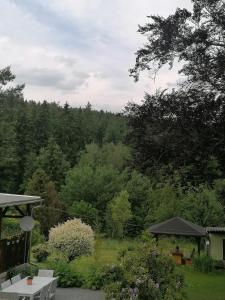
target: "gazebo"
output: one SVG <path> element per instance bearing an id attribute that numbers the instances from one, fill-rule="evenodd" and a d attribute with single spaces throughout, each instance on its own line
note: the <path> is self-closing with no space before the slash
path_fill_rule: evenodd
<path id="1" fill-rule="evenodd" d="M 202 237 L 206 237 L 207 234 L 205 229 L 201 226 L 195 224 L 180 217 L 174 217 L 158 224 L 154 225 L 149 228 L 149 231 L 155 236 L 156 240 L 158 240 L 158 236 L 161 235 L 169 235 L 178 236 L 189 237 L 193 237 L 196 239 L 198 248 L 198 252 L 200 255 L 200 245 L 201 239 Z"/>
<path id="2" fill-rule="evenodd" d="M 30 242 L 30 232 L 23 233 L 19 235 L 12 237 L 9 239 L 6 238 L 2 239 L 2 222 L 3 218 L 21 218 L 32 215 L 32 206 L 40 203 L 42 200 L 40 197 L 36 196 L 17 195 L 11 194 L 6 194 L 0 193 L 0 274 L 11 268 L 28 262 L 28 257 Z"/>

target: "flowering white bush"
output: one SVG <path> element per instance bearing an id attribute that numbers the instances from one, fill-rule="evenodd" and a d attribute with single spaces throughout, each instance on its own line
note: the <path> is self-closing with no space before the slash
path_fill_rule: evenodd
<path id="1" fill-rule="evenodd" d="M 87 255 L 92 253 L 94 246 L 94 233 L 91 227 L 87 225 L 80 220 L 75 218 L 75 219 L 67 221 L 63 224 L 58 225 L 52 228 L 49 233 L 49 245 L 65 254 L 70 261 L 82 255 Z"/>

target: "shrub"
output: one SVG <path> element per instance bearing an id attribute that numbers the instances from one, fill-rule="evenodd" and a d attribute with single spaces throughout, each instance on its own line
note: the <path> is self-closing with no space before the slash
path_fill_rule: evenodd
<path id="1" fill-rule="evenodd" d="M 32 246 L 34 246 L 38 244 L 44 243 L 45 239 L 43 235 L 40 232 L 40 224 L 37 222 L 36 222 L 34 227 L 32 231 L 32 242 L 31 240 Z"/>
<path id="2" fill-rule="evenodd" d="M 124 255 L 126 255 L 128 250 L 126 249 L 122 249 L 118 251 L 118 258 L 119 260 L 124 257 L 126 256 Z"/>
<path id="3" fill-rule="evenodd" d="M 46 261 L 46 260 L 50 253 L 49 252 L 47 243 L 43 243 L 45 244 L 40 244 L 34 247 L 33 247 L 32 251 L 34 258 L 38 261 L 36 262 L 41 262 Z"/>
<path id="4" fill-rule="evenodd" d="M 123 238 L 124 236 L 125 225 L 127 224 L 128 220 L 132 218 L 131 205 L 129 201 L 129 194 L 125 191 L 121 191 L 119 195 L 112 200 L 108 205 L 107 213 L 107 217 L 108 227 L 111 228 L 112 233 L 112 237 L 114 237 Z"/>
<path id="5" fill-rule="evenodd" d="M 202 256 L 197 256 L 193 258 L 193 266 L 195 270 L 202 272 L 208 273 L 213 271 L 214 269 L 214 262 L 212 258 L 210 256 L 206 255 L 200 255 Z"/>
<path id="6" fill-rule="evenodd" d="M 49 245 L 65 254 L 68 260 L 71 261 L 77 257 L 90 254 L 93 252 L 94 244 L 94 235 L 93 231 L 89 225 L 87 225 L 80 220 L 75 218 L 75 219 L 67 221 L 63 224 L 58 225 L 50 230 L 49 235 Z"/>
<path id="7" fill-rule="evenodd" d="M 6 274 L 7 279 L 9 279 L 18 274 L 21 274 L 22 279 L 23 278 L 29 276 L 34 276 L 36 275 L 38 271 L 38 267 L 33 265 L 24 265 L 14 268 L 12 268 L 7 271 L 7 276 Z"/>
<path id="8" fill-rule="evenodd" d="M 57 259 L 57 261 L 51 262 L 49 266 L 50 268 L 54 269 L 54 276 L 57 277 L 58 277 L 57 283 L 58 287 L 64 287 L 62 288 L 71 287 L 81 287 L 83 282 L 83 278 L 81 274 L 76 272 L 72 268 L 68 263 L 60 261 L 60 263 Z"/>
<path id="9" fill-rule="evenodd" d="M 90 268 L 89 272 L 84 276 L 83 281 L 82 287 L 90 289 L 97 290 L 102 288 L 104 283 L 104 277 L 105 273 L 104 273 L 102 268 L 101 268 L 94 267 Z"/>
<path id="10" fill-rule="evenodd" d="M 106 272 L 104 277 L 105 283 L 104 289 L 106 293 L 106 299 L 119 299 L 128 300 L 132 299 L 139 300 L 147 300 L 151 299 L 160 300 L 167 300 L 171 299 L 176 300 L 180 300 L 184 299 L 184 294 L 183 290 L 184 282 L 183 276 L 177 273 L 176 272 L 174 264 L 168 257 L 158 254 L 156 248 L 148 243 L 143 245 L 137 250 L 126 255 L 119 265 L 112 266 L 112 267 L 105 270 Z"/>
<path id="11" fill-rule="evenodd" d="M 9 219 L 5 218 L 7 219 L 3 219 L 3 230 L 2 234 L 3 238 L 9 238 L 16 235 L 20 235 L 21 233 L 21 231 L 18 220 L 13 219 Z"/>
<path id="12" fill-rule="evenodd" d="M 118 282 L 123 280 L 124 272 L 122 265 L 123 264 L 116 264 L 112 265 L 108 265 L 103 268 L 103 272 L 104 284 L 106 286 L 112 282 Z"/>

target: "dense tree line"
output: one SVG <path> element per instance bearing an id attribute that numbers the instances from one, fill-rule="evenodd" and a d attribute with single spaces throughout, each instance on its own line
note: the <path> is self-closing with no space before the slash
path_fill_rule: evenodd
<path id="1" fill-rule="evenodd" d="M 135 236 L 139 234 L 151 224 L 178 215 L 202 225 L 222 225 L 224 221 L 224 206 L 225 183 L 220 174 L 216 160 L 212 160 L 208 170 L 211 181 L 211 187 L 207 182 L 193 185 L 188 181 L 184 181 L 184 175 L 178 167 L 177 171 L 171 164 L 172 160 L 179 159 L 172 151 L 164 155 L 164 163 L 154 164 L 155 172 L 146 172 L 147 168 L 142 163 L 134 168 L 134 163 L 139 154 L 138 149 L 129 147 L 122 143 L 125 135 L 129 132 L 126 128 L 126 117 L 102 112 L 92 111 L 89 106 L 83 109 L 70 108 L 67 104 L 63 108 L 56 104 L 28 102 L 23 99 L 22 87 L 8 88 L 1 87 L 1 142 L 0 146 L 1 160 L 1 166 L 0 183 L 2 192 L 17 193 L 24 193 L 32 195 L 40 195 L 45 201 L 43 206 L 34 210 L 35 218 L 40 221 L 42 233 L 47 237 L 50 227 L 72 216 L 78 217 L 98 231 L 103 232 L 111 237 Z M 151 113 L 156 114 L 154 107 L 154 101 L 149 101 L 153 111 L 144 108 L 141 120 L 151 120 Z M 151 152 L 147 154 L 153 162 L 156 155 L 165 148 L 163 143 L 158 143 L 158 148 L 151 147 Z M 155 122 L 150 122 L 149 128 L 160 126 L 163 119 L 162 113 Z M 143 143 L 142 159 L 144 163 L 150 164 L 144 155 L 145 148 Z M 185 144 L 184 140 L 180 147 L 179 152 L 184 151 Z M 168 141 L 172 140 L 172 136 L 165 131 Z M 163 95 L 157 95 L 150 98 L 158 97 L 166 102 Z M 152 134 L 152 129 L 148 134 L 151 142 Z M 2 71 L 11 74 L 9 68 Z M 190 154 L 193 150 L 191 144 L 189 148 Z M 132 138 L 136 138 L 135 130 Z M 144 132 L 140 126 L 140 133 Z M 188 173 L 193 174 L 191 168 Z M 134 114 L 132 121 L 136 118 Z"/>
<path id="2" fill-rule="evenodd" d="M 12 87 L 7 85 L 15 78 L 8 67 L 0 71 L 0 178 L 0 190 L 3 192 L 24 192 L 25 188 L 24 184 L 32 175 L 35 170 L 39 167 L 43 168 L 51 178 L 53 177 L 57 188 L 61 185 L 63 180 L 65 171 L 70 167 L 76 164 L 80 151 L 84 148 L 86 144 L 93 143 L 100 145 L 104 143 L 117 143 L 121 141 L 125 133 L 126 123 L 124 118 L 120 115 L 101 111 L 99 112 L 91 109 L 90 103 L 84 108 L 73 108 L 66 104 L 62 107 L 55 103 L 37 103 L 33 101 L 26 101 L 23 97 L 23 86 Z M 48 163 L 51 159 L 55 160 L 54 170 L 50 170 Z M 62 160 L 59 156 L 63 156 Z"/>

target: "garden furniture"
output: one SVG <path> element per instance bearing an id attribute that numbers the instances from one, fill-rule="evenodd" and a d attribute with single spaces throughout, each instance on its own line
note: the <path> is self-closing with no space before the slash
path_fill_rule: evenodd
<path id="1" fill-rule="evenodd" d="M 38 276 L 43 277 L 53 277 L 54 271 L 55 270 L 50 270 L 40 269 L 38 272 Z"/>
<path id="2" fill-rule="evenodd" d="M 21 275 L 19 274 L 11 278 L 11 283 L 13 284 L 21 280 Z"/>
<path id="3" fill-rule="evenodd" d="M 25 278 L 1 290 L 2 295 L 6 295 L 14 293 L 18 294 L 17 295 L 18 299 L 22 299 L 20 297 L 24 298 L 27 300 L 46 300 L 47 298 L 50 287 L 50 285 L 53 281 L 58 279 L 51 277 L 45 277 L 35 276 L 32 281 L 32 285 L 28 285 L 27 282 L 27 278 Z"/>
<path id="4" fill-rule="evenodd" d="M 18 294 L 16 293 L 6 293 L 8 294 L 1 292 L 0 293 L 0 300 L 18 300 L 19 298 L 18 299 Z"/>
<path id="5" fill-rule="evenodd" d="M 45 300 L 49 299 L 48 297 L 49 289 L 49 285 L 45 286 L 44 286 L 40 292 L 39 294 L 38 292 L 38 294 L 34 296 L 34 300 Z"/>
<path id="6" fill-rule="evenodd" d="M 57 285 L 57 279 L 53 280 L 55 281 L 52 281 L 49 287 L 49 296 L 48 294 L 49 300 L 55 300 L 55 296 Z"/>
<path id="7" fill-rule="evenodd" d="M 10 286 L 11 285 L 11 281 L 9 280 L 6 281 L 2 283 L 1 284 L 1 288 L 2 290 Z"/>

